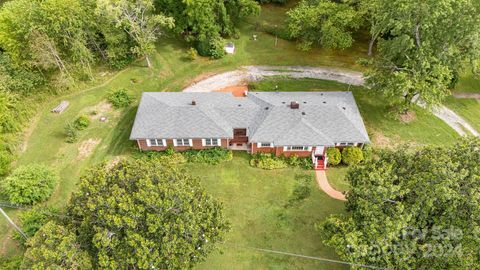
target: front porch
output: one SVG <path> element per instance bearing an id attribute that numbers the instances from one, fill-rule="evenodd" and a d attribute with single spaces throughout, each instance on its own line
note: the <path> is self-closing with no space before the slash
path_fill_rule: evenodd
<path id="1" fill-rule="evenodd" d="M 316 146 L 312 153 L 311 158 L 312 156 L 312 163 L 315 170 L 326 170 L 327 166 L 328 158 L 326 155 L 326 147 L 324 146 Z"/>

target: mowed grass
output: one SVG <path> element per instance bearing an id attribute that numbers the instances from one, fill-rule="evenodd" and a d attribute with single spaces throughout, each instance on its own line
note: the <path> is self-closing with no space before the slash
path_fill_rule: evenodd
<path id="1" fill-rule="evenodd" d="M 480 93 L 480 79 L 479 75 L 475 74 L 470 71 L 466 71 L 462 76 L 455 87 L 454 91 L 456 92 L 471 93 Z"/>
<path id="2" fill-rule="evenodd" d="M 347 166 L 339 165 L 335 167 L 328 167 L 326 171 L 326 173 L 328 180 L 329 184 L 335 189 L 339 191 L 347 191 L 350 189 L 350 185 L 345 179 L 345 177 L 349 168 Z"/>
<path id="3" fill-rule="evenodd" d="M 365 88 L 356 86 L 352 86 L 332 81 L 319 80 L 315 79 L 294 79 L 282 77 L 274 77 L 266 80 L 251 84 L 252 91 L 352 91 L 356 100 L 358 106 L 371 140 L 376 146 L 387 147 L 404 143 L 411 143 L 417 145 L 448 145 L 453 143 L 459 136 L 455 131 L 442 121 L 427 111 L 419 107 L 413 109 L 416 115 L 413 121 L 406 123 L 399 120 L 391 116 L 388 112 L 386 108 L 387 103 L 381 95 Z"/>
<path id="4" fill-rule="evenodd" d="M 463 99 L 450 97 L 445 101 L 445 105 L 457 113 L 461 116 L 478 131 L 480 131 L 480 101 L 476 99 Z"/>
<path id="5" fill-rule="evenodd" d="M 224 204 L 226 214 L 231 223 L 232 227 L 226 238 L 225 243 L 220 245 L 220 251 L 213 254 L 196 269 L 347 269 L 341 265 L 309 259 L 270 253 L 254 249 L 256 248 L 265 249 L 323 258 L 338 259 L 333 250 L 323 245 L 321 241 L 321 235 L 315 228 L 315 224 L 322 221 L 331 214 L 343 212 L 343 202 L 332 199 L 319 190 L 316 184 L 313 172 L 294 169 L 275 170 L 271 171 L 258 169 L 249 166 L 247 154 L 243 153 L 236 153 L 233 161 L 214 166 L 199 164 L 188 164 L 184 167 L 193 175 L 200 177 L 202 183 L 210 193 Z M 296 182 L 294 178 L 297 173 L 308 173 L 313 177 L 310 186 L 312 192 L 310 197 L 295 207 L 284 207 L 290 197 Z"/>

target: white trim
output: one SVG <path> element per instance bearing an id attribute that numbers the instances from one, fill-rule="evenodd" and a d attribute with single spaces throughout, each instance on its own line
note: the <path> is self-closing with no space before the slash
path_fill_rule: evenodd
<path id="1" fill-rule="evenodd" d="M 189 139 L 189 145 L 187 146 L 192 147 L 193 145 L 193 140 L 191 139 Z"/>
<path id="2" fill-rule="evenodd" d="M 206 146 L 206 139 L 202 139 L 202 146 Z"/>
<path id="3" fill-rule="evenodd" d="M 166 147 L 166 140 L 164 139 L 157 139 L 151 138 L 149 139 L 145 139 L 148 147 Z"/>
<path id="4" fill-rule="evenodd" d="M 217 140 L 217 146 L 221 147 L 222 145 L 221 140 L 219 137 Z"/>
<path id="5" fill-rule="evenodd" d="M 310 146 L 294 145 L 289 145 L 291 146 L 284 146 L 284 151 L 290 151 L 294 152 L 297 151 L 295 152 L 302 151 L 311 151 L 312 149 L 312 147 Z M 302 147 L 302 149 L 291 149 L 294 147 Z"/>
<path id="6" fill-rule="evenodd" d="M 146 141 L 147 147 L 151 147 L 151 144 L 150 139 L 145 139 Z"/>
<path id="7" fill-rule="evenodd" d="M 176 148 L 177 144 L 177 140 L 176 142 L 177 139 L 171 139 L 173 140 L 173 144 Z"/>
<path id="8" fill-rule="evenodd" d="M 163 146 L 166 147 L 167 147 L 166 139 L 162 139 Z"/>

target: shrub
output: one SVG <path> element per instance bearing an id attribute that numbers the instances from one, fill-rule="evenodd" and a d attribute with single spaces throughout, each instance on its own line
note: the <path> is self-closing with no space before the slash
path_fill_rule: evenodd
<path id="1" fill-rule="evenodd" d="M 87 128 L 90 124 L 90 120 L 87 116 L 83 115 L 81 115 L 74 121 L 74 125 L 77 130 L 83 130 Z"/>
<path id="2" fill-rule="evenodd" d="M 258 153 L 253 155 L 251 161 L 250 159 L 250 164 L 251 166 L 263 169 L 269 170 L 285 168 L 289 165 L 287 163 L 284 159 L 273 156 L 275 155 L 262 153 Z"/>
<path id="3" fill-rule="evenodd" d="M 52 219 L 52 215 L 57 213 L 58 211 L 51 207 L 37 206 L 33 208 L 23 212 L 20 215 L 20 220 L 22 229 L 29 238 L 35 235 L 38 230 L 49 221 Z M 25 239 L 19 235 L 21 234 L 16 233 L 14 237 L 25 245 Z"/>
<path id="4" fill-rule="evenodd" d="M 344 164 L 349 165 L 355 165 L 361 162 L 364 158 L 363 153 L 361 149 L 357 147 L 347 147 L 343 149 L 342 154 L 342 160 Z"/>
<path id="5" fill-rule="evenodd" d="M 65 130 L 66 142 L 71 143 L 73 143 L 77 141 L 79 136 L 77 127 L 76 127 L 75 123 L 69 122 L 68 122 L 65 127 L 64 130 Z"/>
<path id="6" fill-rule="evenodd" d="M 198 57 L 198 53 L 196 49 L 192 47 L 193 48 L 188 49 L 187 51 L 186 58 L 191 61 L 193 61 Z"/>
<path id="7" fill-rule="evenodd" d="M 298 174 L 294 177 L 297 181 L 290 197 L 287 204 L 284 206 L 287 207 L 293 206 L 297 205 L 303 201 L 311 195 L 311 188 L 310 184 L 312 180 L 312 179 L 311 175 L 305 174 Z"/>
<path id="8" fill-rule="evenodd" d="M 23 258 L 23 256 L 21 255 L 17 255 L 15 256 L 8 256 L 10 257 L 4 256 L 0 256 L 0 269 L 5 270 L 16 270 L 21 269 L 21 265 Z"/>
<path id="9" fill-rule="evenodd" d="M 55 187 L 58 177 L 53 171 L 44 165 L 36 164 L 30 164 L 30 165 L 18 167 L 12 174 L 3 181 L 2 186 L 2 190 L 11 202 L 15 204 L 33 204 L 39 202 L 44 201 L 50 197 Z"/>
<path id="10" fill-rule="evenodd" d="M 209 56 L 214 59 L 219 59 L 225 56 L 226 52 L 225 51 L 225 41 L 222 37 L 218 36 L 216 36 L 209 39 L 202 40 L 197 43 L 197 50 L 200 55 L 205 56 Z"/>
<path id="11" fill-rule="evenodd" d="M 0 150 L 0 175 L 6 175 L 9 171 L 10 173 L 10 165 L 13 160 L 13 155 L 9 152 L 4 150 Z"/>
<path id="12" fill-rule="evenodd" d="M 293 167 L 297 167 L 305 169 L 312 169 L 312 161 L 310 157 L 299 157 L 295 155 L 293 155 L 289 157 L 283 157 L 284 161 L 290 166 Z"/>
<path id="13" fill-rule="evenodd" d="M 326 154 L 327 152 L 328 161 L 328 165 L 333 166 L 340 164 L 342 157 L 340 150 L 337 148 L 335 148 L 331 147 L 333 148 L 328 148 Z"/>
<path id="14" fill-rule="evenodd" d="M 218 164 L 222 162 L 229 161 L 233 159 L 233 154 L 231 150 L 224 149 L 222 148 L 216 147 L 208 149 L 200 150 L 189 150 L 182 153 L 189 162 L 196 163 L 204 163 L 214 165 Z"/>
<path id="15" fill-rule="evenodd" d="M 362 149 L 364 160 L 364 161 L 368 161 L 372 160 L 374 155 L 374 151 L 373 147 L 369 144 L 365 144 Z"/>
<path id="16" fill-rule="evenodd" d="M 132 101 L 132 97 L 129 95 L 125 89 L 120 89 L 110 93 L 108 97 L 108 101 L 117 109 L 129 106 Z"/>

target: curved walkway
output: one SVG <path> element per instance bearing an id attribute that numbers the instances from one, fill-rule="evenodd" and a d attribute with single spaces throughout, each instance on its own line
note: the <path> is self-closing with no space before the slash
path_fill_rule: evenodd
<path id="1" fill-rule="evenodd" d="M 325 171 L 316 170 L 318 171 L 315 171 L 316 175 L 316 179 L 319 186 L 324 192 L 332 198 L 339 200 L 346 201 L 346 196 L 341 192 L 334 189 L 329 183 Z"/>
<path id="2" fill-rule="evenodd" d="M 188 87 L 183 90 L 185 92 L 209 92 L 218 91 L 229 87 L 247 84 L 249 82 L 262 80 L 267 77 L 278 76 L 283 76 L 293 78 L 311 78 L 316 79 L 331 80 L 347 84 L 356 85 L 364 85 L 364 79 L 363 74 L 359 72 L 335 68 L 325 67 L 280 66 L 246 66 L 236 70 L 218 74 L 207 78 Z M 479 132 L 474 129 L 471 125 L 460 116 L 445 106 L 441 105 L 433 109 L 432 113 L 437 117 L 443 121 L 462 136 L 469 135 L 467 131 L 475 136 L 479 136 Z M 419 106 L 424 107 L 422 103 L 418 102 Z"/>

